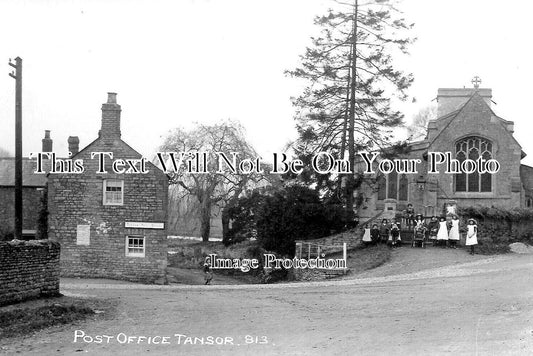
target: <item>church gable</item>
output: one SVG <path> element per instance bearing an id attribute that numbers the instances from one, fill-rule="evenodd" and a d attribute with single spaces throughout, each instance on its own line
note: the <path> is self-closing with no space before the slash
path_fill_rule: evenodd
<path id="1" fill-rule="evenodd" d="M 494 149 L 494 153 L 497 154 L 500 147 L 505 147 L 506 151 L 512 151 L 512 154 L 517 154 L 520 161 L 521 147 L 514 138 L 512 134 L 513 125 L 511 121 L 506 121 L 496 116 L 490 107 L 482 97 L 476 91 L 472 96 L 464 105 L 460 110 L 458 110 L 448 124 L 442 128 L 434 138 L 430 144 L 432 150 L 448 151 L 455 149 L 455 144 L 459 139 L 471 136 L 480 137 L 492 142 Z"/>
<path id="2" fill-rule="evenodd" d="M 439 89 L 437 110 L 440 117 L 428 123 L 428 132 L 425 140 L 411 144 L 411 149 L 403 158 L 421 159 L 416 175 L 390 173 L 378 178 L 371 191 L 362 192 L 366 200 L 361 213 L 365 216 L 374 216 L 379 210 L 388 211 L 392 205 L 401 211 L 410 203 L 415 210 L 427 216 L 442 211 L 442 207 L 451 202 L 460 206 L 472 206 L 476 205 L 510 207 L 527 206 L 533 208 L 533 188 L 529 189 L 532 171 L 519 164 L 524 155 L 520 145 L 513 136 L 514 123 L 498 117 L 491 108 L 492 89 L 479 89 L 477 81 L 473 88 L 447 89 Z M 450 153 L 451 158 L 461 163 L 468 159 L 477 162 L 480 157 L 485 161 L 496 160 L 499 164 L 499 171 L 494 174 L 476 171 L 472 172 L 447 173 L 443 164 L 435 173 L 428 174 L 429 152 Z"/>

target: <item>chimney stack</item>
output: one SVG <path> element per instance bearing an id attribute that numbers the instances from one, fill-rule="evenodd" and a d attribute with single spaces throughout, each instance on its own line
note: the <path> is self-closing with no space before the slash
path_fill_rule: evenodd
<path id="1" fill-rule="evenodd" d="M 117 103 L 116 96 L 117 94 L 109 91 L 108 96 L 107 103 L 102 104 L 102 124 L 101 129 L 99 133 L 99 137 L 103 138 L 112 139 L 119 139 L 121 135 L 120 130 L 120 121 L 121 107 Z"/>
<path id="2" fill-rule="evenodd" d="M 76 155 L 79 151 L 79 140 L 78 136 L 69 136 L 68 141 L 68 149 L 72 156 Z"/>
<path id="3" fill-rule="evenodd" d="M 50 130 L 45 130 L 45 136 L 42 140 L 42 152 L 52 152 L 53 144 L 53 142 L 51 138 L 50 137 Z"/>

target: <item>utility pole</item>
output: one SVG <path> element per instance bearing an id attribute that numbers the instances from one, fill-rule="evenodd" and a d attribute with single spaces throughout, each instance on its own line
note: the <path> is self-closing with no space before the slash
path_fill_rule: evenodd
<path id="1" fill-rule="evenodd" d="M 22 59 L 18 56 L 15 60 L 15 65 L 10 59 L 8 64 L 16 70 L 8 74 L 16 80 L 15 112 L 15 239 L 22 240 L 23 212 L 22 206 L 23 202 L 22 197 Z"/>

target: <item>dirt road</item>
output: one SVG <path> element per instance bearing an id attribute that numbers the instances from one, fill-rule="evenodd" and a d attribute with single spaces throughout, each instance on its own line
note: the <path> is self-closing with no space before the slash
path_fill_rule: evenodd
<path id="1" fill-rule="evenodd" d="M 384 266 L 357 278 L 331 282 L 266 286 L 151 286 L 141 287 L 129 284 L 93 285 L 70 283 L 63 286 L 66 292 L 121 299 L 116 320 L 90 321 L 47 330 L 21 340 L 3 340 L 2 352 L 27 355 L 80 354 L 103 355 L 313 355 L 529 355 L 533 353 L 533 255 L 507 255 L 493 258 L 477 257 L 474 261 L 451 266 L 438 266 L 395 275 Z M 205 345 L 211 341 L 222 345 Z M 101 336 L 102 343 L 94 343 Z"/>

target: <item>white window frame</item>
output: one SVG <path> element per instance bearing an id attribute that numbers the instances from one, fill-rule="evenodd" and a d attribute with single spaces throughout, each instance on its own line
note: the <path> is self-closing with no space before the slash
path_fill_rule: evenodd
<path id="1" fill-rule="evenodd" d="M 127 235 L 125 239 L 125 255 L 128 257 L 138 257 L 143 258 L 145 257 L 146 245 L 146 240 L 145 236 L 139 235 Z M 140 247 L 134 245 L 130 247 L 130 239 L 141 239 L 142 241 L 142 252 L 139 252 L 140 248 Z M 135 249 L 138 250 L 134 252 L 130 252 L 130 249 Z"/>
<path id="2" fill-rule="evenodd" d="M 103 180 L 103 205 L 112 205 L 119 206 L 123 205 L 124 201 L 124 182 L 123 180 L 113 179 L 105 179 L 107 180 Z M 121 191 L 120 199 L 121 197 L 120 202 L 108 202 L 107 199 L 107 193 L 108 193 L 106 189 L 108 185 L 109 182 L 119 182 L 120 184 L 120 193 Z"/>

